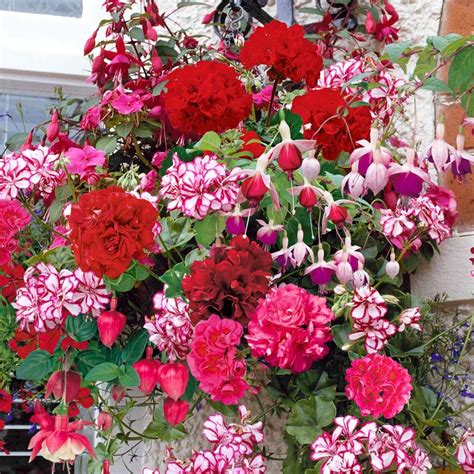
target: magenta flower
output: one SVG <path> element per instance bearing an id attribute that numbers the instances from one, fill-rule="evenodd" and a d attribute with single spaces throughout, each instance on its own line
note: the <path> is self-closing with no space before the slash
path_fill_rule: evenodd
<path id="1" fill-rule="evenodd" d="M 95 173 L 95 168 L 104 165 L 106 160 L 105 153 L 87 144 L 83 149 L 77 147 L 69 148 L 65 153 L 66 158 L 68 158 L 69 162 L 66 166 L 67 171 L 71 174 L 78 174 L 82 180 L 86 180 L 90 175 Z"/>
<path id="2" fill-rule="evenodd" d="M 376 353 L 381 351 L 387 343 L 389 338 L 397 333 L 397 327 L 385 319 L 381 318 L 379 319 L 372 319 L 367 322 L 361 321 L 355 321 L 352 328 L 353 332 L 347 337 L 351 341 L 357 341 L 363 338 L 364 342 L 364 347 L 367 353 L 370 354 Z"/>
<path id="3" fill-rule="evenodd" d="M 452 172 L 454 176 L 461 177 L 467 174 L 471 174 L 471 168 L 474 162 L 474 156 L 465 151 L 464 147 L 465 141 L 465 137 L 463 133 L 458 133 L 456 140 L 457 146 L 456 150 L 455 159 L 452 163 Z"/>
<path id="4" fill-rule="evenodd" d="M 261 226 L 258 230 L 256 236 L 259 241 L 266 246 L 270 246 L 275 244 L 277 240 L 279 233 L 285 230 L 283 225 L 279 224 L 275 225 L 272 218 L 268 223 L 258 218 L 257 221 Z"/>
<path id="5" fill-rule="evenodd" d="M 305 275 L 309 275 L 311 280 L 313 284 L 319 285 L 323 287 L 329 283 L 334 275 L 336 271 L 336 266 L 334 262 L 326 262 L 324 259 L 324 251 L 321 246 L 318 251 L 318 257 L 317 262 L 307 267 L 304 273 Z"/>

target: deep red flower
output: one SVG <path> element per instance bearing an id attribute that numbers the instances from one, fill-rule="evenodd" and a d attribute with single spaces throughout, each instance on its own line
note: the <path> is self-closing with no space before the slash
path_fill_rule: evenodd
<path id="1" fill-rule="evenodd" d="M 250 130 L 243 133 L 240 138 L 243 142 L 241 150 L 242 151 L 248 152 L 252 154 L 251 158 L 257 158 L 262 155 L 265 151 L 265 147 L 266 146 L 262 145 L 260 136 L 253 130 Z"/>
<path id="2" fill-rule="evenodd" d="M 11 303 L 15 298 L 17 289 L 24 286 L 24 282 L 23 277 L 25 271 L 22 265 L 10 263 L 0 266 L 0 287 L 2 296 L 6 298 Z"/>
<path id="3" fill-rule="evenodd" d="M 118 186 L 112 186 L 105 189 L 91 192 L 82 195 L 77 204 L 73 204 L 69 220 L 71 231 L 72 250 L 80 268 L 84 271 L 91 271 L 101 278 L 104 274 L 110 278 L 117 278 L 127 269 L 133 259 L 143 258 L 145 249 L 151 249 L 154 242 L 153 228 L 156 222 L 157 212 L 151 203 L 145 200 L 134 197 Z"/>
<path id="4" fill-rule="evenodd" d="M 262 64 L 269 66 L 268 75 L 271 80 L 281 81 L 288 78 L 296 82 L 304 80 L 310 88 L 315 86 L 319 78 L 323 65 L 322 59 L 315 44 L 304 38 L 304 28 L 299 25 L 288 26 L 282 22 L 274 20 L 262 27 L 258 27 L 245 43 L 240 53 L 240 60 L 247 69 Z"/>
<path id="5" fill-rule="evenodd" d="M 8 413 L 11 409 L 12 405 L 12 398 L 10 394 L 4 390 L 0 388 L 0 412 L 4 413 Z"/>
<path id="6" fill-rule="evenodd" d="M 63 331 L 59 328 L 38 333 L 31 324 L 27 329 L 23 329 L 17 328 L 15 331 L 14 338 L 8 342 L 9 348 L 16 353 L 20 358 L 24 359 L 33 351 L 37 349 L 47 350 L 52 355 L 56 348 Z"/>
<path id="7" fill-rule="evenodd" d="M 236 236 L 227 247 L 214 247 L 209 257 L 202 261 L 195 261 L 191 267 L 191 273 L 184 278 L 182 284 L 185 295 L 190 302 L 191 318 L 193 322 L 208 318 L 212 313 L 228 318 L 240 319 L 246 321 L 258 304 L 258 300 L 264 296 L 268 289 L 272 259 L 270 254 L 262 249 L 257 243 L 241 236 Z"/>
<path id="8" fill-rule="evenodd" d="M 216 61 L 201 61 L 193 65 L 187 65 L 171 72 L 167 77 L 167 91 L 164 95 L 164 104 L 170 121 L 173 127 L 184 133 L 196 133 L 203 134 L 210 131 L 222 132 L 230 128 L 234 128 L 250 114 L 252 100 L 251 95 L 246 92 L 242 83 L 238 80 L 236 71 L 231 67 Z"/>
<path id="9" fill-rule="evenodd" d="M 301 116 L 305 125 L 305 138 L 315 140 L 322 149 L 323 157 L 327 160 L 336 160 L 342 151 L 351 152 L 355 149 L 357 140 L 368 139 L 370 134 L 371 117 L 369 108 L 364 106 L 349 107 L 344 97 L 340 91 L 328 88 L 310 91 L 303 96 L 295 97 L 291 111 Z"/>

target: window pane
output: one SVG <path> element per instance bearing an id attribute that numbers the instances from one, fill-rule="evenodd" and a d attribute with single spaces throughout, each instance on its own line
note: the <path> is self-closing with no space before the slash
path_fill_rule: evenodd
<path id="1" fill-rule="evenodd" d="M 19 133 L 27 133 L 35 126 L 49 118 L 48 110 L 54 103 L 54 99 L 47 97 L 26 96 L 11 94 L 4 94 L 0 93 L 0 150 L 3 150 L 5 144 L 9 138 Z"/>
<path id="2" fill-rule="evenodd" d="M 81 17 L 83 9 L 82 0 L 0 0 L 0 10 L 4 10 L 37 14 L 45 14 L 68 17 Z"/>

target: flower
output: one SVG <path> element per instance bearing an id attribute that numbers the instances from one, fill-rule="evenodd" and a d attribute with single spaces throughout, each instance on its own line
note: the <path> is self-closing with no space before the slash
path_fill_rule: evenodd
<path id="1" fill-rule="evenodd" d="M 156 222 L 157 212 L 153 205 L 144 199 L 137 198 L 127 193 L 121 188 L 117 186 L 112 186 L 105 189 L 91 192 L 81 195 L 78 202 L 72 205 L 69 221 L 71 232 L 72 250 L 80 268 L 84 271 L 92 271 L 99 277 L 105 275 L 111 278 L 117 278 L 127 269 L 133 259 L 143 258 L 145 249 L 151 249 L 154 241 L 153 228 Z"/>
<path id="2" fill-rule="evenodd" d="M 280 82 L 287 78 L 295 82 L 304 80 L 310 88 L 315 86 L 323 66 L 322 59 L 318 51 L 317 45 L 304 38 L 304 28 L 299 25 L 288 26 L 284 23 L 277 20 L 273 20 L 262 27 L 258 27 L 255 31 L 246 41 L 240 52 L 239 58 L 243 65 L 249 69 L 261 64 L 269 66 L 268 76 L 271 80 Z"/>
<path id="3" fill-rule="evenodd" d="M 461 438 L 455 453 L 457 459 L 459 463 L 466 473 L 473 472 L 474 470 L 474 439 L 472 431 L 468 430 L 463 435 Z"/>
<path id="4" fill-rule="evenodd" d="M 5 265 L 9 263 L 11 259 L 11 253 L 18 249 L 18 243 L 16 237 L 17 233 L 25 227 L 27 226 L 31 219 L 30 215 L 21 205 L 18 200 L 6 200 L 0 199 L 0 264 Z"/>
<path id="5" fill-rule="evenodd" d="M 420 323 L 421 315 L 420 311 L 418 307 L 409 308 L 400 313 L 398 317 L 399 324 L 398 331 L 402 332 L 408 327 L 421 331 L 422 329 Z"/>
<path id="6" fill-rule="evenodd" d="M 84 130 L 93 130 L 99 127 L 101 119 L 101 107 L 99 104 L 88 109 L 83 116 L 80 123 L 80 127 Z"/>
<path id="7" fill-rule="evenodd" d="M 388 338 L 397 333 L 397 327 L 385 319 L 381 318 L 379 319 L 372 319 L 368 322 L 360 321 L 355 321 L 353 325 L 353 332 L 348 335 L 348 339 L 351 341 L 356 341 L 359 339 L 364 338 L 364 348 L 368 354 L 373 354 L 381 351 L 388 341 Z"/>
<path id="8" fill-rule="evenodd" d="M 330 282 L 336 271 L 336 266 L 334 262 L 326 262 L 324 259 L 324 251 L 321 246 L 318 250 L 318 261 L 307 267 L 304 273 L 305 275 L 309 275 L 313 284 L 322 285 L 322 286 L 326 285 Z"/>
<path id="9" fill-rule="evenodd" d="M 67 171 L 71 174 L 76 174 L 80 176 L 80 179 L 89 182 L 89 179 L 95 177 L 95 170 L 97 166 L 103 166 L 106 160 L 104 152 L 86 144 L 83 149 L 74 147 L 68 149 L 65 153 L 66 158 L 68 158 L 69 162 L 66 166 Z"/>
<path id="10" fill-rule="evenodd" d="M 231 241 L 228 247 L 212 247 L 209 257 L 203 260 L 193 262 L 190 269 L 190 274 L 185 276 L 182 282 L 183 291 L 189 302 L 190 316 L 193 322 L 208 318 L 212 314 L 241 320 L 245 322 L 256 307 L 259 299 L 263 297 L 268 289 L 272 260 L 270 254 L 264 250 L 255 242 L 241 236 L 236 236 Z"/>
<path id="11" fill-rule="evenodd" d="M 236 126 L 250 114 L 252 99 L 250 95 L 246 93 L 243 85 L 238 79 L 235 70 L 231 67 L 216 61 L 200 61 L 193 65 L 189 65 L 176 69 L 166 76 L 167 82 L 167 91 L 164 95 L 164 104 L 170 121 L 173 126 L 183 133 L 196 133 L 203 134 L 210 130 L 221 132 Z"/>
<path id="12" fill-rule="evenodd" d="M 317 145 L 321 146 L 323 157 L 327 160 L 336 160 L 342 151 L 351 152 L 356 148 L 356 141 L 369 138 L 371 123 L 371 118 L 369 108 L 364 106 L 349 107 L 344 96 L 340 90 L 326 89 L 311 90 L 304 95 L 295 98 L 291 110 L 302 117 L 303 121 L 305 138 L 316 141 Z"/>
<path id="13" fill-rule="evenodd" d="M 444 140 L 445 131 L 445 127 L 443 123 L 438 123 L 436 129 L 436 138 L 428 147 L 423 158 L 426 160 L 433 163 L 438 173 L 444 172 L 448 167 L 456 158 L 456 150 Z"/>
<path id="14" fill-rule="evenodd" d="M 3 413 L 7 413 L 11 410 L 12 404 L 12 398 L 10 394 L 4 390 L 0 388 L 0 412 Z"/>
<path id="15" fill-rule="evenodd" d="M 164 352 L 171 361 L 185 358 L 190 349 L 190 345 L 193 335 L 193 327 L 190 320 L 189 313 L 189 305 L 181 298 L 166 298 L 162 292 L 157 292 L 153 298 L 155 315 L 146 319 L 146 323 L 144 327 L 149 333 L 151 342 L 156 345 L 160 352 Z"/>
<path id="16" fill-rule="evenodd" d="M 143 108 L 143 103 L 138 93 L 134 92 L 127 94 L 122 88 L 118 88 L 115 92 L 114 97 L 110 102 L 113 108 L 118 112 L 123 115 L 128 115 L 133 113 L 138 112 Z"/>
<path id="17" fill-rule="evenodd" d="M 471 174 L 471 168 L 474 162 L 474 157 L 464 149 L 465 143 L 465 137 L 463 133 L 458 133 L 456 140 L 456 156 L 451 168 L 453 175 L 459 177 L 459 178 L 467 174 Z"/>
<path id="18" fill-rule="evenodd" d="M 182 162 L 176 153 L 173 157 L 173 165 L 167 169 L 166 174 L 162 179 L 160 193 L 162 197 L 169 200 L 167 208 L 171 211 L 179 209 L 186 216 L 201 220 L 212 212 L 230 212 L 236 205 L 239 189 L 237 182 L 241 177 L 240 169 L 236 168 L 229 172 L 224 164 L 219 163 L 215 156 L 196 157 L 192 162 Z"/>
<path id="19" fill-rule="evenodd" d="M 39 424 L 40 430 L 30 441 L 28 448 L 32 450 L 30 461 L 39 455 L 54 463 L 61 462 L 65 462 L 72 463 L 76 457 L 86 451 L 95 459 L 94 449 L 89 440 L 86 436 L 75 432 L 84 428 L 86 423 L 81 420 L 70 422 L 68 416 L 62 415 L 53 416 L 48 414 L 40 403 L 36 401 L 34 415 L 31 420 L 35 423 Z"/>
<path id="20" fill-rule="evenodd" d="M 412 389 L 411 378 L 407 370 L 390 357 L 377 354 L 369 354 L 363 358 L 354 360 L 350 368 L 346 372 L 346 395 L 349 399 L 354 401 L 359 408 L 363 416 L 370 416 L 377 418 L 382 415 L 386 418 L 392 418 L 402 410 L 410 398 Z"/>
<path id="21" fill-rule="evenodd" d="M 398 40 L 398 34 L 399 28 L 395 28 L 393 25 L 399 20 L 399 16 L 394 7 L 386 0 L 384 0 L 384 6 L 382 9 L 382 14 L 380 20 L 376 22 L 370 10 L 367 14 L 365 26 L 367 33 L 372 34 L 377 40 L 382 41 L 388 44 Z"/>
<path id="22" fill-rule="evenodd" d="M 271 289 L 261 301 L 252 315 L 248 327 L 249 333 L 246 337 L 254 357 L 263 357 L 272 366 L 291 370 L 295 372 L 303 372 L 309 369 L 314 361 L 321 359 L 329 352 L 329 348 L 324 344 L 332 339 L 329 324 L 334 317 L 332 311 L 327 307 L 325 299 L 311 294 L 305 290 L 289 283 L 289 285 Z"/>
<path id="23" fill-rule="evenodd" d="M 236 346 L 240 343 L 243 332 L 243 326 L 236 321 L 228 319 L 221 319 L 214 314 L 207 320 L 201 321 L 196 325 L 194 338 L 191 344 L 191 351 L 186 358 L 192 374 L 198 380 L 200 389 L 206 393 L 210 394 L 213 401 L 219 401 L 227 405 L 234 404 L 244 396 L 250 387 L 245 380 L 246 366 L 245 361 L 238 357 Z"/>
<path id="24" fill-rule="evenodd" d="M 240 140 L 244 143 L 243 144 L 240 151 L 243 152 L 247 152 L 251 158 L 257 158 L 262 155 L 265 151 L 265 146 L 262 144 L 260 136 L 253 130 L 247 130 L 240 136 Z"/>
<path id="25" fill-rule="evenodd" d="M 428 174 L 415 165 L 416 154 L 414 149 L 410 148 L 407 151 L 407 161 L 402 165 L 395 163 L 391 163 L 388 174 L 395 190 L 398 194 L 411 197 L 417 197 L 421 193 L 424 182 L 429 183 L 431 182 Z"/>
<path id="26" fill-rule="evenodd" d="M 383 298 L 376 289 L 370 287 L 367 285 L 359 288 L 355 288 L 352 302 L 351 317 L 357 321 L 367 323 L 376 319 L 383 318 L 387 312 L 387 306 Z"/>
<path id="27" fill-rule="evenodd" d="M 268 223 L 260 219 L 257 219 L 258 224 L 261 226 L 258 230 L 256 236 L 259 241 L 266 246 L 270 246 L 275 244 L 277 240 L 279 232 L 284 232 L 284 226 L 280 224 L 274 224 L 273 219 L 270 219 Z"/>

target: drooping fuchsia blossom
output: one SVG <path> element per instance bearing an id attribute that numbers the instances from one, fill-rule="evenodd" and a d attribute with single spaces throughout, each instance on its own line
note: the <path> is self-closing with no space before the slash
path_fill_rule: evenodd
<path id="1" fill-rule="evenodd" d="M 111 78 L 115 82 L 121 84 L 123 80 L 127 77 L 129 68 L 135 64 L 140 64 L 140 61 L 134 56 L 126 51 L 125 44 L 122 37 L 119 36 L 115 43 L 115 50 L 101 50 L 100 56 L 109 61 L 105 67 L 107 78 Z"/>
<path id="2" fill-rule="evenodd" d="M 317 262 L 307 267 L 304 273 L 305 275 L 309 275 L 313 284 L 319 285 L 323 287 L 329 283 L 334 275 L 336 271 L 336 266 L 334 262 L 326 262 L 324 259 L 324 251 L 321 244 L 317 255 Z"/>
<path id="3" fill-rule="evenodd" d="M 350 156 L 350 161 L 351 165 L 357 162 L 358 164 L 357 170 L 361 175 L 366 176 L 368 168 L 374 162 L 374 152 L 378 147 L 380 151 L 379 162 L 387 168 L 392 160 L 392 155 L 388 149 L 379 145 L 379 133 L 378 128 L 372 127 L 370 133 L 370 142 L 366 140 L 360 140 L 356 142 L 361 146 L 353 151 Z"/>
<path id="4" fill-rule="evenodd" d="M 349 252 L 344 248 L 341 254 L 340 259 L 337 263 L 336 268 L 336 275 L 341 284 L 345 285 L 351 281 L 353 276 L 354 271 L 349 260 Z"/>
<path id="5" fill-rule="evenodd" d="M 361 251 L 361 247 L 352 244 L 351 238 L 350 234 L 347 234 L 344 241 L 344 247 L 336 252 L 334 255 L 334 261 L 337 265 L 343 260 L 343 256 L 345 252 L 348 254 L 348 262 L 350 263 L 351 267 L 354 272 L 359 269 L 360 265 L 365 266 L 365 258 Z"/>
<path id="6" fill-rule="evenodd" d="M 290 259 L 294 262 L 294 266 L 300 266 L 306 259 L 309 256 L 312 262 L 314 261 L 314 255 L 313 250 L 309 246 L 305 244 L 304 239 L 304 232 L 302 228 L 301 224 L 298 224 L 297 238 L 297 242 L 288 249 L 289 254 L 291 255 Z"/>
<path id="7" fill-rule="evenodd" d="M 291 137 L 291 131 L 286 121 L 282 120 L 279 126 L 279 130 L 282 140 L 280 143 L 268 151 L 269 160 L 277 160 L 281 169 L 287 173 L 291 177 L 292 173 L 301 167 L 303 161 L 302 154 L 303 153 L 315 148 L 315 141 L 302 139 L 294 140 Z"/>
<path id="8" fill-rule="evenodd" d="M 325 299 L 309 293 L 302 288 L 291 284 L 271 289 L 260 303 L 252 316 L 248 326 L 249 333 L 246 337 L 254 357 L 263 357 L 272 366 L 291 370 L 296 373 L 303 372 L 308 369 L 314 361 L 319 360 L 327 355 L 329 349 L 325 344 L 332 339 L 329 326 L 330 321 L 336 317 L 326 304 Z"/>
<path id="9" fill-rule="evenodd" d="M 329 219 L 332 222 L 337 226 L 341 226 L 345 223 L 352 223 L 352 218 L 345 207 L 340 204 L 355 204 L 353 201 L 345 199 L 341 199 L 334 201 L 332 194 L 326 191 L 321 189 L 320 191 L 323 199 L 326 203 L 324 210 L 322 222 L 322 232 L 324 235 L 327 231 L 327 224 Z"/>
<path id="10" fill-rule="evenodd" d="M 300 170 L 304 178 L 306 178 L 309 182 L 315 179 L 319 176 L 321 167 L 320 163 L 315 157 L 315 152 L 317 152 L 313 149 L 308 151 L 307 157 L 303 159 L 303 161 Z"/>
<path id="11" fill-rule="evenodd" d="M 370 275 L 364 270 L 364 266 L 362 262 L 360 260 L 358 263 L 358 269 L 353 273 L 352 280 L 352 284 L 354 288 L 360 288 L 364 286 L 366 286 L 370 284 Z"/>
<path id="12" fill-rule="evenodd" d="M 30 441 L 28 448 L 32 450 L 30 461 L 39 455 L 54 463 L 66 462 L 73 463 L 76 457 L 86 451 L 94 458 L 96 457 L 92 446 L 88 438 L 84 435 L 76 432 L 82 429 L 87 423 L 81 420 L 70 422 L 67 415 L 58 415 L 54 416 L 47 413 L 42 404 L 36 401 L 34 415 L 30 421 L 39 425 L 40 430 Z"/>
<path id="13" fill-rule="evenodd" d="M 341 185 L 341 191 L 343 195 L 348 195 L 356 199 L 365 194 L 367 190 L 364 177 L 358 172 L 359 161 L 354 161 L 351 166 L 351 170 L 343 179 Z"/>
<path id="14" fill-rule="evenodd" d="M 75 174 L 79 175 L 80 179 L 88 182 L 96 176 L 96 167 L 100 167 L 104 165 L 106 160 L 105 154 L 102 150 L 98 150 L 90 145 L 87 145 L 82 148 L 73 147 L 68 149 L 65 153 L 65 155 L 69 162 L 66 166 L 67 171 L 71 174 Z"/>
<path id="15" fill-rule="evenodd" d="M 429 162 L 433 163 L 438 173 L 443 173 L 456 158 L 456 150 L 444 140 L 445 132 L 445 127 L 444 123 L 438 123 L 436 127 L 436 138 L 428 147 L 424 155 L 424 159 L 428 160 Z"/>
<path id="16" fill-rule="evenodd" d="M 275 244 L 278 238 L 278 234 L 285 230 L 284 226 L 280 224 L 274 224 L 273 219 L 270 219 L 268 223 L 258 218 L 257 221 L 261 226 L 258 230 L 256 236 L 259 241 L 266 246 L 270 246 Z"/>
<path id="17" fill-rule="evenodd" d="M 379 144 L 377 145 L 373 151 L 372 156 L 373 159 L 367 169 L 365 179 L 365 186 L 372 191 L 375 196 L 384 189 L 389 179 L 389 175 L 387 167 L 384 163 L 382 159 L 382 155 Z"/>
<path id="18" fill-rule="evenodd" d="M 380 20 L 376 21 L 370 11 L 367 14 L 365 26 L 367 33 L 372 34 L 377 40 L 385 42 L 387 44 L 394 42 L 398 39 L 398 33 L 399 29 L 394 26 L 399 21 L 399 16 L 394 7 L 386 0 L 385 0 Z"/>
<path id="19" fill-rule="evenodd" d="M 290 188 L 288 190 L 289 193 L 295 196 L 298 196 L 299 201 L 302 206 L 310 210 L 318 203 L 318 198 L 322 197 L 321 190 L 315 186 L 311 185 L 308 179 L 304 175 L 303 180 L 304 180 L 303 185 Z"/>
<path id="20" fill-rule="evenodd" d="M 456 149 L 455 160 L 452 162 L 451 169 L 454 176 L 461 177 L 467 174 L 471 174 L 471 169 L 474 163 L 474 157 L 464 149 L 465 139 L 464 133 L 462 131 L 457 135 L 456 142 L 457 146 Z"/>
<path id="21" fill-rule="evenodd" d="M 416 155 L 414 148 L 407 148 L 406 162 L 403 164 L 392 162 L 388 171 L 388 175 L 393 184 L 395 191 L 400 195 L 411 197 L 418 197 L 422 191 L 424 183 L 430 184 L 431 180 L 428 174 L 415 165 Z"/>
<path id="22" fill-rule="evenodd" d="M 265 172 L 270 162 L 268 154 L 264 153 L 256 160 L 256 170 L 241 170 L 245 177 L 247 178 L 242 182 L 240 192 L 244 199 L 247 199 L 252 207 L 256 207 L 263 198 L 267 192 L 269 192 L 274 206 L 276 210 L 280 209 L 278 194 L 276 189 L 271 180 L 271 177 Z"/>
<path id="23" fill-rule="evenodd" d="M 150 341 L 157 346 L 160 351 L 165 353 L 171 361 L 185 358 L 189 351 L 194 329 L 191 323 L 189 315 L 189 305 L 181 298 L 168 298 L 161 292 L 157 292 L 153 298 L 153 302 L 155 313 L 152 317 L 146 318 L 146 323 L 144 327 L 148 332 L 150 336 Z"/>
<path id="24" fill-rule="evenodd" d="M 246 225 L 244 219 L 248 219 L 248 217 L 254 214 L 256 209 L 254 208 L 241 209 L 240 205 L 237 203 L 235 207 L 231 212 L 222 214 L 228 216 L 226 222 L 226 230 L 232 235 L 241 235 L 245 234 L 246 230 Z"/>
<path id="25" fill-rule="evenodd" d="M 466 473 L 470 473 L 474 472 L 474 432 L 468 429 L 461 438 L 456 451 L 456 458 L 463 469 Z"/>
<path id="26" fill-rule="evenodd" d="M 282 272 L 284 272 L 290 268 L 296 266 L 292 253 L 289 249 L 289 241 L 288 237 L 285 233 L 282 239 L 282 248 L 277 251 L 272 253 L 272 259 L 279 265 Z"/>
<path id="27" fill-rule="evenodd" d="M 389 277 L 393 279 L 399 274 L 400 270 L 400 266 L 398 262 L 396 261 L 395 257 L 395 253 L 392 251 L 390 255 L 390 261 L 386 264 L 385 271 L 388 277 Z"/>
<path id="28" fill-rule="evenodd" d="M 161 197 L 168 200 L 167 207 L 169 211 L 179 210 L 185 215 L 200 220 L 204 219 L 209 213 L 216 212 L 226 213 L 232 211 L 236 204 L 239 191 L 238 180 L 242 179 L 244 174 L 240 168 L 234 168 L 231 172 L 213 156 L 196 157 L 192 162 L 182 162 L 176 153 L 173 157 L 173 165 L 167 169 L 166 174 L 162 179 L 160 193 Z"/>

